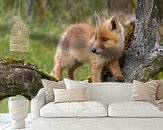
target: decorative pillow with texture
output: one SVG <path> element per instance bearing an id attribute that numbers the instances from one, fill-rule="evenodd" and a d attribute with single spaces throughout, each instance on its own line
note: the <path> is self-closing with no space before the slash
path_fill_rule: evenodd
<path id="1" fill-rule="evenodd" d="M 156 99 L 158 100 L 163 99 L 163 80 L 148 80 L 150 81 L 159 82 L 156 93 Z"/>
<path id="2" fill-rule="evenodd" d="M 80 88 L 78 89 L 53 89 L 55 97 L 55 101 L 56 103 L 61 102 L 74 102 L 85 101 L 89 100 L 88 99 L 86 95 L 85 96 L 86 88 Z"/>
<path id="3" fill-rule="evenodd" d="M 86 95 L 90 101 L 89 87 L 89 85 L 88 80 L 80 81 L 79 82 L 72 80 L 64 78 L 64 82 L 66 86 L 67 89 L 76 89 L 83 88 L 87 88 L 86 91 Z"/>
<path id="4" fill-rule="evenodd" d="M 46 103 L 53 102 L 55 97 L 53 90 L 54 89 L 65 89 L 66 88 L 64 82 L 62 81 L 57 82 L 48 80 L 42 79 L 43 87 L 44 85 L 45 95 Z"/>
<path id="5" fill-rule="evenodd" d="M 146 101 L 151 101 L 151 102 L 155 101 L 155 97 L 157 88 L 159 82 L 149 81 L 145 83 L 138 81 L 134 80 L 133 84 L 132 95 L 131 100 L 135 100 L 139 101 L 137 100 Z"/>
<path id="6" fill-rule="evenodd" d="M 156 99 L 161 100 L 159 99 L 163 99 L 163 80 L 160 80 L 159 83 L 156 94 Z"/>

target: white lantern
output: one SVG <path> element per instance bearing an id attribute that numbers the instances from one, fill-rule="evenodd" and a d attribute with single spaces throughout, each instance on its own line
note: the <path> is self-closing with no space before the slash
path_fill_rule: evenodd
<path id="1" fill-rule="evenodd" d="M 29 34 L 28 29 L 27 29 L 25 24 L 20 20 L 17 20 L 13 27 L 11 31 L 10 38 L 10 51 L 26 52 L 30 51 L 29 50 Z"/>
<path id="2" fill-rule="evenodd" d="M 28 30 L 26 26 L 21 19 L 20 3 L 20 0 L 19 1 L 19 18 L 15 23 L 11 31 L 10 38 L 10 51 L 24 52 L 28 52 L 29 50 L 29 34 Z"/>

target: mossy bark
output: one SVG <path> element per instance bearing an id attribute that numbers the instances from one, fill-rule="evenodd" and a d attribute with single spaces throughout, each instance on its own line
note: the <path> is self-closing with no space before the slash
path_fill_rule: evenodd
<path id="1" fill-rule="evenodd" d="M 40 71 L 36 66 L 22 60 L 4 59 L 6 60 L 0 60 L 0 100 L 4 99 L 4 98 L 16 95 L 22 95 L 26 97 L 30 100 L 31 99 L 38 93 L 39 89 L 43 87 L 41 80 L 43 78 L 52 80 L 56 80 L 55 79 L 44 72 Z"/>
<path id="2" fill-rule="evenodd" d="M 138 0 L 138 6 L 136 12 L 136 21 L 135 28 L 134 37 L 128 50 L 126 54 L 126 58 L 123 70 L 125 73 L 125 77 L 127 81 L 131 82 L 135 79 L 143 81 L 146 81 L 151 78 L 154 78 L 154 76 L 163 70 L 163 49 L 162 42 L 159 37 L 161 37 L 160 32 L 159 34 L 160 22 L 160 16 L 161 16 L 163 12 L 159 12 L 159 14 L 156 12 L 163 6 L 163 2 L 161 2 L 161 7 L 156 4 L 157 0 Z M 158 0 L 159 2 L 162 0 Z"/>
<path id="3" fill-rule="evenodd" d="M 163 37 L 163 8 L 162 10 L 163 5 L 163 1 L 159 0 L 138 0 L 137 2 L 136 17 L 135 28 L 133 37 L 126 46 L 124 54 L 124 63 L 122 69 L 124 75 L 125 81 L 130 82 L 134 80 L 146 81 L 151 78 L 154 78 L 156 74 L 157 74 L 162 71 L 163 71 Z M 114 81 L 114 79 L 109 75 L 108 81 Z"/>

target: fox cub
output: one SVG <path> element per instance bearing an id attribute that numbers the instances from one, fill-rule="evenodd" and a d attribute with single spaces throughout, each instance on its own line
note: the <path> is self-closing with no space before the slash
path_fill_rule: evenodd
<path id="1" fill-rule="evenodd" d="M 99 15 L 95 12 L 94 17 L 95 15 L 96 26 L 97 27 L 95 27 L 91 25 L 82 23 L 78 24 L 70 25 L 65 31 L 62 35 L 60 40 L 58 44 L 57 50 L 55 55 L 54 60 L 55 65 L 52 71 L 52 75 L 59 80 L 63 79 L 62 78 L 62 72 L 65 67 L 67 68 L 68 76 L 69 79 L 74 79 L 74 75 L 73 74 L 76 68 L 80 67 L 82 65 L 86 62 L 90 64 L 91 74 L 92 78 L 92 82 L 100 82 L 101 80 L 101 72 L 104 66 L 106 66 L 109 68 L 113 75 L 116 80 L 123 80 L 123 76 L 119 64 L 119 60 L 122 55 L 122 53 L 124 49 L 124 29 L 120 22 L 119 21 L 116 16 L 112 16 L 110 19 L 106 19 Z"/>

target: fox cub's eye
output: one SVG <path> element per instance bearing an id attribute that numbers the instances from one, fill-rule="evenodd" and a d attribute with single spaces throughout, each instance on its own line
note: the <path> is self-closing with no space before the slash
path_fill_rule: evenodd
<path id="1" fill-rule="evenodd" d="M 109 40 L 107 37 L 103 37 L 100 39 L 104 42 L 105 42 Z"/>

